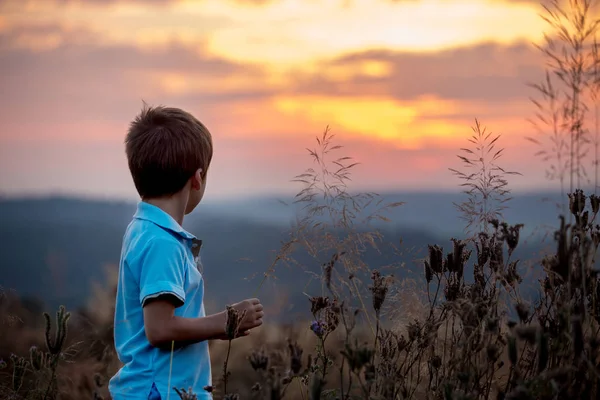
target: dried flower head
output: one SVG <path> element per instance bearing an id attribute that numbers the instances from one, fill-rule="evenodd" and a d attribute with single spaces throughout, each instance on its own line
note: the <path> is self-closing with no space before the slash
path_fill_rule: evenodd
<path id="1" fill-rule="evenodd" d="M 384 278 L 378 270 L 373 270 L 371 277 L 373 284 L 368 288 L 372 293 L 373 298 L 372 299 L 373 303 L 373 307 L 376 313 L 379 314 L 386 297 L 388 290 L 388 283 L 385 277 Z"/>
<path id="2" fill-rule="evenodd" d="M 598 196 L 594 194 L 593 194 L 591 195 L 590 196 L 590 204 L 592 209 L 592 213 L 597 214 L 600 209 L 600 196 Z"/>
<path id="3" fill-rule="evenodd" d="M 303 349 L 299 346 L 297 342 L 292 342 L 291 339 L 288 339 L 288 349 L 290 353 L 290 369 L 293 375 L 298 375 L 302 368 L 302 359 Z"/>
<path id="4" fill-rule="evenodd" d="M 312 297 L 310 298 L 311 306 L 311 312 L 314 316 L 315 315 L 321 310 L 326 308 L 329 304 L 329 298 L 325 296 L 318 296 L 316 297 Z"/>
<path id="5" fill-rule="evenodd" d="M 261 370 L 266 371 L 268 367 L 269 362 L 269 358 L 263 349 L 258 350 L 260 351 L 253 350 L 249 357 L 249 361 L 253 369 L 257 371 Z"/>
<path id="6" fill-rule="evenodd" d="M 578 215 L 583 212 L 586 202 L 586 196 L 581 189 L 576 189 L 574 193 L 568 193 L 569 201 L 569 207 L 571 212 L 574 216 Z"/>
<path id="7" fill-rule="evenodd" d="M 374 350 L 369 347 L 368 345 L 360 346 L 356 342 L 354 347 L 347 344 L 345 345 L 345 349 L 340 352 L 346 359 L 348 363 L 349 367 L 351 371 L 360 371 L 364 367 L 371 362 L 374 354 Z"/>
<path id="8" fill-rule="evenodd" d="M 429 265 L 431 269 L 434 273 L 441 273 L 443 270 L 443 250 L 440 246 L 436 245 L 428 245 L 429 253 Z"/>
<path id="9" fill-rule="evenodd" d="M 241 314 L 238 310 L 231 306 L 226 307 L 227 312 L 226 333 L 229 340 L 233 340 L 238 334 L 240 325 L 244 318 L 246 314 L 246 309 Z"/>

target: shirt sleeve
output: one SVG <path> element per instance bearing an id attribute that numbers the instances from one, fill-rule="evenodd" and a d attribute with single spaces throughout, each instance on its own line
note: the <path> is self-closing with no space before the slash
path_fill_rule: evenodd
<path id="1" fill-rule="evenodd" d="M 162 295 L 172 295 L 176 300 L 176 306 L 179 307 L 185 303 L 185 297 L 184 284 L 186 272 L 185 269 L 185 256 L 177 243 L 173 240 L 165 238 L 155 238 L 148 243 L 144 252 L 138 259 L 138 267 L 140 271 L 140 277 L 139 284 L 140 288 L 139 301 L 143 307 L 147 300 L 158 297 Z"/>

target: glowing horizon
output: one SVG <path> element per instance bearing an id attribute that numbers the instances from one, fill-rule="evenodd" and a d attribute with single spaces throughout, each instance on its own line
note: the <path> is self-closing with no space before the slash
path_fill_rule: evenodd
<path id="1" fill-rule="evenodd" d="M 0 171 L 0 193 L 35 193 L 54 190 L 130 197 L 134 194 L 121 147 L 126 126 L 146 101 L 151 104 L 166 104 L 185 108 L 205 122 L 215 137 L 216 151 L 212 188 L 216 195 L 240 195 L 287 188 L 290 179 L 311 163 L 303 149 L 314 146 L 313 140 L 328 124 L 349 153 L 364 165 L 354 181 L 361 187 L 448 187 L 459 184 L 446 169 L 456 166 L 456 152 L 467 143 L 475 117 L 491 130 L 502 134 L 507 169 L 528 171 L 531 175 L 515 180 L 516 187 L 548 187 L 540 161 L 531 157 L 537 149 L 523 139 L 534 132 L 524 119 L 534 115 L 529 96 L 535 94 L 525 84 L 543 78 L 544 59 L 530 43 L 539 42 L 548 26 L 538 14 L 542 8 L 535 2 L 499 0 L 416 1 L 370 0 L 273 0 L 261 2 L 250 0 L 164 0 L 148 4 L 133 0 L 115 0 L 105 3 L 89 0 L 25 0 L 21 2 L 0 0 L 0 68 L 4 101 L 0 110 Z M 410 177 L 395 172 L 399 169 L 411 170 Z"/>

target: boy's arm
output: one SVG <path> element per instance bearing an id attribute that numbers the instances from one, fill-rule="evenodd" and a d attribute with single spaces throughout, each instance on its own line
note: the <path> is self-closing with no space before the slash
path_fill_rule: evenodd
<path id="1" fill-rule="evenodd" d="M 167 295 L 163 295 L 147 301 L 144 307 L 144 323 L 146 335 L 150 343 L 156 347 L 166 347 L 174 341 L 178 346 L 208 340 L 228 340 L 226 332 L 227 316 L 226 311 L 204 317 L 196 318 L 183 318 L 174 315 L 176 299 Z M 232 306 L 240 311 L 246 311 L 245 317 L 240 323 L 238 337 L 247 336 L 250 330 L 262 325 L 264 316 L 263 307 L 258 299 L 247 299 Z"/>
<path id="2" fill-rule="evenodd" d="M 172 341 L 180 343 L 193 343 L 220 337 L 225 334 L 226 318 L 226 313 L 223 312 L 200 318 L 183 318 L 174 315 L 175 306 L 170 298 L 165 295 L 148 301 L 144 307 L 144 323 L 146 335 L 149 342 L 156 347 L 162 347 L 166 345 L 170 345 Z"/>
<path id="3" fill-rule="evenodd" d="M 139 272 L 139 301 L 143 308 L 144 320 L 144 326 L 147 338 L 152 345 L 161 347 L 174 341 L 180 344 L 193 343 L 222 337 L 226 332 L 227 315 L 225 311 L 210 316 L 197 318 L 184 318 L 175 316 L 175 309 L 183 305 L 186 301 L 184 288 L 186 255 L 181 250 L 177 243 L 165 238 L 154 238 L 147 244 L 141 256 L 133 261 L 131 267 Z M 240 327 L 240 331 L 244 332 L 262 324 L 263 308 L 258 299 L 249 299 L 234 305 L 239 311 L 246 310 L 246 316 Z"/>

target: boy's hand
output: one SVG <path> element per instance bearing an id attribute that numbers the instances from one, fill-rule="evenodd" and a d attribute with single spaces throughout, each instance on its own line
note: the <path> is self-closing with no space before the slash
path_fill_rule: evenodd
<path id="1" fill-rule="evenodd" d="M 246 313 L 244 318 L 241 322 L 239 328 L 240 336 L 245 336 L 247 331 L 262 325 L 263 321 L 262 319 L 264 315 L 263 309 L 263 305 L 261 304 L 259 299 L 254 298 L 252 299 L 248 299 L 232 305 L 232 307 L 239 311 L 241 314 L 245 309 Z"/>

